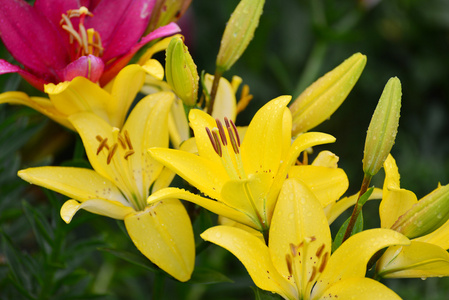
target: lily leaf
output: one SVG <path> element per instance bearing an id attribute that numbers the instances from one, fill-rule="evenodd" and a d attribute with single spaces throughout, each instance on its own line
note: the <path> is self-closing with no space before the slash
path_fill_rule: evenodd
<path id="1" fill-rule="evenodd" d="M 233 280 L 232 280 L 220 272 L 217 271 L 212 269 L 206 268 L 195 268 L 195 269 L 189 282 L 197 284 L 197 283 L 204 284 L 211 284 L 225 282 L 233 282 Z"/>
<path id="2" fill-rule="evenodd" d="M 161 270 L 151 263 L 147 258 L 142 255 L 123 250 L 114 249 L 108 248 L 99 248 L 98 250 L 106 252 L 113 254 L 113 255 L 131 263 L 141 267 L 152 272 L 161 272 Z"/>
<path id="3" fill-rule="evenodd" d="M 335 252 L 341 244 L 348 225 L 349 221 L 351 217 L 349 217 L 340 228 L 333 242 L 332 247 L 332 252 Z M 351 236 L 362 231 L 363 229 L 363 214 L 364 213 L 360 212 L 351 233 Z"/>

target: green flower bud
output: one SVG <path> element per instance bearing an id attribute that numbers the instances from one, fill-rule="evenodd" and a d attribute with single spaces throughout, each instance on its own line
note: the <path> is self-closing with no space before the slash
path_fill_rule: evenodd
<path id="1" fill-rule="evenodd" d="M 174 37 L 170 42 L 166 51 L 166 62 L 165 69 L 167 82 L 179 98 L 188 106 L 195 106 L 197 98 L 199 77 L 197 72 L 197 68 L 185 45 L 180 37 Z"/>
<path id="2" fill-rule="evenodd" d="M 440 187 L 424 197 L 414 205 L 395 222 L 391 228 L 403 234 L 409 238 L 416 238 L 425 235 L 434 231 L 444 224 L 449 218 L 449 185 Z"/>
<path id="3" fill-rule="evenodd" d="M 360 53 L 356 53 L 342 63 L 334 69 L 323 76 L 316 81 L 301 93 L 289 107 L 292 113 L 293 120 L 292 131 L 292 136 L 305 132 L 318 125 L 330 117 L 342 103 L 350 92 L 360 76 L 366 64 L 366 56 Z"/>
<path id="4" fill-rule="evenodd" d="M 257 28 L 265 0 L 241 0 L 240 2 L 232 14 L 226 26 L 222 39 L 216 63 L 217 67 L 217 71 L 221 74 L 230 68 L 239 58 L 243 53 L 252 39 L 256 28 Z"/>
<path id="5" fill-rule="evenodd" d="M 391 150 L 394 143 L 397 132 L 400 114 L 401 100 L 401 85 L 400 81 L 396 76 L 387 82 L 371 120 L 367 133 L 364 150 L 363 167 L 364 173 L 369 176 L 373 176 L 379 171 Z"/>

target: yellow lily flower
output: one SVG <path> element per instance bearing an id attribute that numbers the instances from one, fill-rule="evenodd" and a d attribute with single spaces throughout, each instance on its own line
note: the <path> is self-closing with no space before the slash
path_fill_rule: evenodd
<path id="1" fill-rule="evenodd" d="M 376 270 L 379 276 L 386 278 L 421 278 L 441 276 L 449 276 L 449 255 L 447 251 L 449 248 L 449 220 L 438 228 L 425 235 L 412 239 L 411 245 L 406 247 L 396 246 L 388 248 L 377 263 Z M 384 163 L 384 167 L 386 175 L 383 190 L 383 198 L 381 202 L 379 210 L 381 221 L 381 227 L 386 228 L 395 228 L 396 224 L 405 213 L 425 198 L 418 201 L 416 195 L 412 192 L 408 190 L 400 188 L 400 178 L 397 165 L 393 157 L 389 155 Z M 435 211 L 435 220 L 441 219 L 442 210 Z"/>
<path id="2" fill-rule="evenodd" d="M 254 282 L 259 288 L 276 293 L 287 299 L 389 299 L 400 299 L 395 293 L 377 281 L 365 277 L 367 263 L 373 254 L 385 247 L 393 245 L 406 245 L 410 243 L 408 239 L 400 233 L 387 229 L 374 229 L 365 231 L 348 238 L 331 256 L 331 235 L 329 226 L 320 201 L 316 198 L 307 185 L 296 179 L 286 179 L 283 185 L 274 212 L 269 234 L 269 240 L 268 247 L 260 238 L 240 228 L 225 226 L 217 226 L 209 229 L 202 233 L 201 237 L 226 249 L 232 253 L 243 263 Z"/>
<path id="3" fill-rule="evenodd" d="M 110 125 L 100 117 L 89 112 L 82 112 L 70 116 L 69 120 L 79 133 L 84 144 L 88 158 L 94 170 L 68 167 L 39 167 L 19 171 L 18 176 L 27 181 L 61 193 L 71 198 L 62 206 L 60 214 L 64 221 L 69 223 L 77 211 L 81 209 L 116 219 L 123 220 L 130 237 L 138 249 L 155 264 L 180 281 L 188 281 L 193 270 L 195 253 L 193 233 L 189 217 L 182 203 L 176 199 L 169 199 L 147 205 L 146 200 L 150 192 L 168 186 L 174 174 L 148 155 L 147 148 L 156 146 L 168 147 L 168 133 L 167 118 L 174 95 L 167 92 L 161 92 L 146 97 L 139 102 L 131 113 L 121 131 L 117 128 Z"/>
<path id="4" fill-rule="evenodd" d="M 282 96 L 269 102 L 258 111 L 249 125 L 242 143 L 233 122 L 225 119 L 225 127 L 203 111 L 194 109 L 190 111 L 189 118 L 191 126 L 194 132 L 199 155 L 171 149 L 157 148 L 150 149 L 150 153 L 155 159 L 171 169 L 212 199 L 199 196 L 177 188 L 170 188 L 159 191 L 151 195 L 148 199 L 148 203 L 174 197 L 193 202 L 213 212 L 263 232 L 267 231 L 279 191 L 291 167 L 301 152 L 310 147 L 321 144 L 334 142 L 335 138 L 327 134 L 314 132 L 303 134 L 291 144 L 291 114 L 286 106 L 290 99 L 290 96 Z"/>
<path id="5" fill-rule="evenodd" d="M 50 98 L 38 97 L 29 97 L 26 93 L 14 91 L 0 94 L 0 103 L 6 103 L 24 105 L 32 108 L 68 128 L 72 130 L 75 130 L 68 118 L 70 115 L 85 111 L 91 112 L 97 115 L 113 126 L 118 127 L 122 126 L 129 109 L 135 97 L 140 90 L 144 82 L 145 75 L 145 71 L 140 65 L 129 65 L 121 70 L 114 79 L 103 88 L 84 77 L 77 77 L 70 81 L 62 82 L 56 85 L 51 83 L 45 85 L 45 91 Z"/>

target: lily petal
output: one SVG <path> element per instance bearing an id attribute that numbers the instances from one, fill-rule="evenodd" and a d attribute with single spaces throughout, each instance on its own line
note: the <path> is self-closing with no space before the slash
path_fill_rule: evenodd
<path id="1" fill-rule="evenodd" d="M 62 219 L 67 223 L 70 223 L 74 215 L 81 209 L 83 209 L 95 214 L 97 214 L 109 217 L 116 219 L 123 220 L 127 215 L 131 214 L 136 211 L 129 206 L 125 206 L 119 202 L 106 200 L 102 199 L 93 199 L 87 200 L 81 203 L 72 199 L 65 202 L 61 208 L 60 214 Z"/>
<path id="2" fill-rule="evenodd" d="M 440 246 L 442 248 L 446 250 L 449 249 L 449 220 L 448 220 L 441 226 L 436 230 L 424 236 L 414 239 L 414 241 L 417 241 L 429 243 Z"/>
<path id="3" fill-rule="evenodd" d="M 317 281 L 313 291 L 313 296 L 316 297 L 323 295 L 329 286 L 341 280 L 342 281 L 349 278 L 361 278 L 365 277 L 367 264 L 370 258 L 379 250 L 386 247 L 396 245 L 409 245 L 410 241 L 403 235 L 395 231 L 388 229 L 371 229 L 359 233 L 352 236 L 347 240 L 332 254 L 324 271 Z"/>
<path id="4" fill-rule="evenodd" d="M 420 278 L 449 276 L 449 253 L 439 246 L 424 242 L 412 241 L 409 246 L 395 246 L 388 248 L 379 261 L 377 267 L 377 271 L 379 275 L 385 278 Z"/>
<path id="5" fill-rule="evenodd" d="M 395 293 L 384 285 L 372 279 L 368 278 L 350 278 L 343 281 L 334 284 L 327 289 L 325 294 L 321 297 L 316 299 L 332 299 L 336 298 L 341 299 L 348 299 L 369 300 L 373 299 L 380 300 L 401 300 L 401 298 Z"/>
<path id="6" fill-rule="evenodd" d="M 145 195 L 162 170 L 163 166 L 152 158 L 147 151 L 150 147 L 168 147 L 169 141 L 167 120 L 171 105 L 174 98 L 174 94 L 169 92 L 161 92 L 147 96 L 140 101 L 132 111 L 127 120 L 123 128 L 123 132 L 127 131 L 132 134 L 130 138 L 133 147 L 136 152 L 129 160 L 133 170 L 142 170 L 140 177 L 136 173 L 134 177 L 142 195 Z"/>
<path id="7" fill-rule="evenodd" d="M 199 189 L 203 193 L 212 198 L 217 199 L 221 199 L 221 192 L 223 185 L 229 178 L 229 177 L 221 164 L 218 165 L 200 156 L 190 153 L 173 149 L 161 148 L 153 148 L 148 150 L 152 157 L 172 170 L 191 184 Z"/>
<path id="8" fill-rule="evenodd" d="M 281 145 L 286 144 L 281 140 L 286 137 L 282 134 L 284 111 L 289 108 L 286 107 L 291 98 L 290 96 L 282 96 L 268 102 L 254 116 L 248 128 L 241 146 L 241 153 L 245 171 L 248 173 L 266 172 L 276 174 L 281 160 L 282 150 Z"/>
<path id="9" fill-rule="evenodd" d="M 108 115 L 111 121 L 111 125 L 119 128 L 122 127 L 124 121 L 129 109 L 137 94 L 139 92 L 143 85 L 145 77 L 145 71 L 138 65 L 135 64 L 124 67 L 113 80 L 111 92 L 112 97 L 106 104 Z"/>
<path id="10" fill-rule="evenodd" d="M 242 212 L 236 210 L 222 203 L 206 198 L 199 196 L 179 188 L 166 188 L 155 192 L 148 197 L 147 201 L 148 205 L 162 200 L 175 198 L 185 200 L 196 204 L 218 215 L 226 217 L 235 221 L 246 225 L 253 228 L 257 228 L 258 225 L 256 221 L 251 219 L 251 217 Z"/>
<path id="11" fill-rule="evenodd" d="M 235 255 L 242 263 L 255 283 L 259 288 L 279 294 L 285 298 L 292 299 L 297 299 L 296 291 L 293 286 L 279 274 L 271 260 L 268 248 L 260 239 L 248 232 L 239 228 L 227 226 L 215 226 L 202 233 L 201 236 L 204 240 L 212 242 L 226 249 Z"/>
<path id="12" fill-rule="evenodd" d="M 68 167 L 38 167 L 18 171 L 18 176 L 29 183 L 38 185 L 65 195 L 82 202 L 92 199 L 107 200 L 115 201 L 129 207 L 129 204 L 115 185 L 109 180 L 101 176 L 95 171 L 88 169 Z"/>
<path id="13" fill-rule="evenodd" d="M 180 281 L 184 282 L 190 279 L 194 267 L 195 253 L 194 237 L 190 219 L 184 207 L 179 200 L 172 199 L 160 202 L 148 207 L 143 211 L 136 212 L 125 217 L 124 221 L 128 232 L 136 247 L 148 258 L 162 269 Z"/>
<path id="14" fill-rule="evenodd" d="M 48 84 L 45 86 L 45 90 L 56 109 L 68 116 L 79 112 L 90 111 L 99 116 L 108 122 L 110 121 L 106 111 L 106 106 L 108 102 L 113 101 L 112 97 L 105 91 L 98 86 L 98 85 L 83 77 L 77 77 L 70 82 L 63 82 L 56 85 L 52 84 Z"/>
<path id="15" fill-rule="evenodd" d="M 288 173 L 289 178 L 297 178 L 307 184 L 308 186 L 324 207 L 340 198 L 346 191 L 349 185 L 349 182 L 345 172 L 342 169 L 308 165 L 302 166 L 293 166 Z"/>
<path id="16" fill-rule="evenodd" d="M 332 239 L 329 226 L 321 204 L 308 187 L 303 183 L 295 179 L 287 179 L 283 185 L 274 211 L 270 229 L 269 244 L 270 251 L 273 263 L 287 281 L 290 276 L 286 261 L 286 255 L 292 255 L 291 244 L 296 246 L 304 243 L 306 239 L 315 239 L 304 247 L 310 255 L 310 260 L 307 259 L 305 265 L 300 267 L 305 271 L 301 275 L 302 282 L 296 285 L 302 287 L 301 295 L 309 294 L 313 282 L 309 281 L 313 268 L 320 265 L 320 258 L 315 254 L 319 248 L 323 247 L 321 252 L 323 257 L 330 255 Z M 300 255 L 306 255 L 304 252 Z"/>
<path id="17" fill-rule="evenodd" d="M 69 64 L 62 70 L 61 74 L 62 81 L 70 81 L 76 77 L 81 76 L 87 78 L 93 82 L 98 82 L 103 72 L 104 68 L 104 64 L 102 59 L 93 55 L 89 55 L 87 56 L 82 56 Z"/>

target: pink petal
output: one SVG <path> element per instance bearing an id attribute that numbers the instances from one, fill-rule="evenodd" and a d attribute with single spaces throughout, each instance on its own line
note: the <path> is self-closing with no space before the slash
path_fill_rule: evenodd
<path id="1" fill-rule="evenodd" d="M 99 58 L 93 55 L 89 55 L 87 56 L 83 56 L 74 61 L 68 65 L 62 71 L 62 75 L 63 81 L 70 81 L 76 77 L 81 76 L 86 78 L 94 82 L 98 82 L 100 78 L 103 73 L 104 68 L 104 64 L 101 58 Z"/>
<path id="2" fill-rule="evenodd" d="M 38 89 L 42 91 L 44 90 L 44 84 L 49 83 L 38 77 L 26 71 L 21 69 L 21 68 L 6 61 L 2 59 L 0 59 L 0 74 L 13 73 L 17 73 L 20 75 L 33 86 Z"/>
<path id="3" fill-rule="evenodd" d="M 156 0 L 137 0 L 133 1 L 119 0 L 112 0 L 110 1 L 104 1 L 100 2 L 93 12 L 94 17 L 86 19 L 86 28 L 93 28 L 99 32 L 105 51 L 102 59 L 106 62 L 111 59 L 127 52 L 141 37 L 148 24 L 151 13 Z"/>
<path id="4" fill-rule="evenodd" d="M 180 31 L 179 26 L 175 23 L 171 23 L 155 30 L 146 36 L 137 44 L 132 47 L 130 51 L 123 56 L 117 59 L 110 64 L 106 63 L 105 70 L 100 80 L 101 87 L 102 86 L 106 85 L 111 79 L 115 77 L 118 72 L 126 65 L 137 51 L 143 46 L 147 43 L 155 39 L 172 35 Z"/>
<path id="5" fill-rule="evenodd" d="M 34 73 L 40 74 L 45 73 L 51 76 L 56 76 L 55 70 L 64 67 L 69 59 L 66 51 L 60 36 L 47 19 L 41 13 L 34 10 L 34 8 L 22 0 L 13 0 L 9 1 L 0 1 L 0 34 L 5 45 L 14 58 Z"/>

